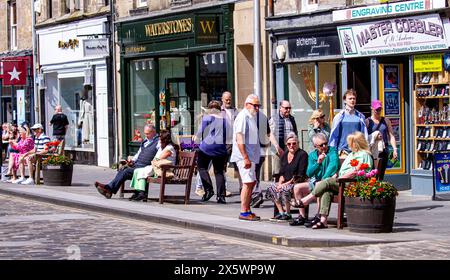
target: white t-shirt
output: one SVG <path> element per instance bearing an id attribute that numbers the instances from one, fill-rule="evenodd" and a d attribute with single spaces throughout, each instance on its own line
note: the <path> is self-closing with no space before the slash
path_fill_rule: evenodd
<path id="1" fill-rule="evenodd" d="M 176 163 L 176 152 L 174 147 L 170 144 L 168 144 L 163 150 L 161 147 L 159 143 L 158 144 L 158 148 L 157 152 L 155 156 L 155 159 L 159 158 L 164 151 L 170 151 L 170 154 L 166 159 L 170 161 L 175 165 Z"/>

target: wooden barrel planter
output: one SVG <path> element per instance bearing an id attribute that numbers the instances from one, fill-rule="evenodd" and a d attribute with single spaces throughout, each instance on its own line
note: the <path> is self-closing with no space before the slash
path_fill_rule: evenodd
<path id="1" fill-rule="evenodd" d="M 384 199 L 374 199 L 373 201 L 366 199 L 362 199 L 358 197 L 345 197 L 345 211 L 347 214 L 347 223 L 350 231 L 364 233 L 387 233 L 392 232 L 395 212 L 396 197 Z"/>
<path id="2" fill-rule="evenodd" d="M 43 168 L 43 177 L 44 183 L 45 185 L 54 186 L 70 186 L 72 182 L 73 166 L 73 164 L 69 165 L 44 165 Z"/>

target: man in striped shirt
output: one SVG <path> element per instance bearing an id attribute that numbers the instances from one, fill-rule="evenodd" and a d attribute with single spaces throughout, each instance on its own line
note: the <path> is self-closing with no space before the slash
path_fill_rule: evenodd
<path id="1" fill-rule="evenodd" d="M 34 148 L 25 154 L 24 156 L 27 165 L 29 169 L 29 173 L 30 175 L 28 179 L 21 183 L 22 184 L 27 185 L 34 184 L 34 180 L 33 176 L 34 170 L 34 165 L 36 161 L 36 155 L 38 154 L 40 155 L 48 153 L 48 147 L 45 145 L 50 141 L 50 137 L 44 134 L 43 127 L 40 123 L 37 123 L 31 127 L 34 135 Z"/>

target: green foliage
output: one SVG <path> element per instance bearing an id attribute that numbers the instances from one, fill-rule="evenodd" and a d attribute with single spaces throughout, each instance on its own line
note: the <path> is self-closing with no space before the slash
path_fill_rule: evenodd
<path id="1" fill-rule="evenodd" d="M 73 163 L 72 159 L 70 157 L 63 155 L 50 155 L 42 161 L 42 164 L 45 165 L 72 165 Z"/>

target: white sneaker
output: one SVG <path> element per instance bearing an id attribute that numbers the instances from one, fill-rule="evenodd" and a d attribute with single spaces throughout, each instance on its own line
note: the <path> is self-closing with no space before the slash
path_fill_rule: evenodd
<path id="1" fill-rule="evenodd" d="M 35 184 L 33 178 L 29 178 L 24 181 L 19 184 L 26 185 L 33 185 Z"/>
<path id="2" fill-rule="evenodd" d="M 19 184 L 24 181 L 25 181 L 25 178 L 23 177 L 21 177 L 11 182 L 14 184 Z"/>
<path id="3" fill-rule="evenodd" d="M 205 193 L 204 189 L 202 188 L 196 188 L 195 192 L 198 196 L 203 197 L 203 196 Z"/>
<path id="4" fill-rule="evenodd" d="M 6 182 L 11 183 L 15 180 L 12 179 L 8 179 L 7 181 L 6 179 Z"/>

